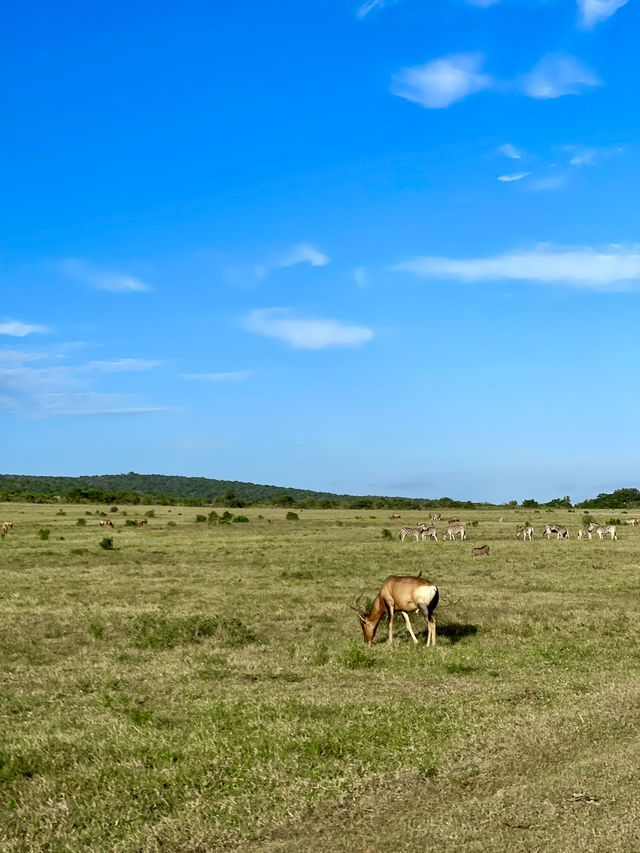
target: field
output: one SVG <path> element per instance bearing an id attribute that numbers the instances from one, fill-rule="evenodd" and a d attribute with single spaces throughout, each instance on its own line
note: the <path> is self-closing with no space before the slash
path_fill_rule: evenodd
<path id="1" fill-rule="evenodd" d="M 401 522 L 389 521 L 389 511 L 298 510 L 299 520 L 286 520 L 286 509 L 233 510 L 249 517 L 249 523 L 195 523 L 201 509 L 157 506 L 147 528 L 125 527 L 145 512 L 126 506 L 114 513 L 115 531 L 99 528 L 101 506 L 4 504 L 1 514 L 15 526 L 0 542 L 1 599 L 0 640 L 0 847 L 1 851 L 296 851 L 310 847 L 325 851 L 640 851 L 640 607 L 640 528 L 619 526 L 619 541 L 576 541 L 582 512 L 531 510 L 456 511 L 469 524 L 467 542 L 398 542 L 399 525 L 421 521 L 426 514 L 402 512 Z M 394 646 L 387 646 L 385 620 L 371 649 L 365 648 L 356 615 L 347 605 L 363 589 L 371 600 L 386 575 L 420 572 L 438 584 L 437 648 L 424 647 L 424 619 L 411 617 L 421 645 L 413 647 L 401 617 L 396 617 Z M 571 540 L 541 540 L 543 523 L 553 520 L 570 526 Z M 537 529 L 533 543 L 516 542 L 514 529 L 528 519 Z M 472 545 L 490 544 L 489 558 L 471 558 Z M 102 537 L 113 537 L 114 550 L 100 548 Z M 607 510 L 598 519 L 631 516 Z"/>

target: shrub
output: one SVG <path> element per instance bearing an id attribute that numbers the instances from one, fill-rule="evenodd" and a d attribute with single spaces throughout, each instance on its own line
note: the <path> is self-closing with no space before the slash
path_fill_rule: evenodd
<path id="1" fill-rule="evenodd" d="M 470 526 L 473 527 L 477 527 L 479 523 L 478 520 L 474 520 L 470 522 Z"/>
<path id="2" fill-rule="evenodd" d="M 152 509 L 146 513 L 146 517 L 149 518 L 154 518 L 155 516 L 155 511 Z"/>
<path id="3" fill-rule="evenodd" d="M 114 550 L 114 543 L 113 538 L 108 537 L 104 537 L 99 543 L 100 547 L 106 550 Z"/>
<path id="4" fill-rule="evenodd" d="M 620 525 L 622 521 L 618 518 L 611 518 L 607 520 L 606 524 L 615 525 Z"/>
<path id="5" fill-rule="evenodd" d="M 392 539 L 393 535 L 390 529 L 386 528 L 382 528 L 381 535 L 383 539 Z"/>
<path id="6" fill-rule="evenodd" d="M 138 522 L 136 520 L 132 519 L 126 519 L 125 524 L 126 527 L 136 527 L 138 526 Z"/>
<path id="7" fill-rule="evenodd" d="M 336 519 L 336 525 L 340 527 L 344 525 L 343 524 L 342 520 L 338 519 L 337 521 Z"/>
<path id="8" fill-rule="evenodd" d="M 223 521 L 229 521 L 232 519 L 233 515 L 228 510 L 224 510 L 226 511 L 222 514 L 221 519 Z"/>
<path id="9" fill-rule="evenodd" d="M 87 510 L 85 511 L 85 515 L 91 516 L 93 513 L 91 511 Z"/>
<path id="10" fill-rule="evenodd" d="M 249 518 L 243 515 L 239 515 L 234 517 L 233 516 L 232 523 L 247 523 L 249 522 Z"/>
<path id="11" fill-rule="evenodd" d="M 206 523 L 207 521 L 207 516 L 200 514 L 198 514 L 195 519 L 196 523 Z"/>
<path id="12" fill-rule="evenodd" d="M 208 515 L 208 522 L 209 524 L 213 524 L 217 522 L 218 518 L 218 513 L 214 510 L 212 510 Z"/>
<path id="13" fill-rule="evenodd" d="M 115 513 L 119 511 L 119 507 L 118 506 L 114 506 L 110 507 L 110 513 Z"/>
<path id="14" fill-rule="evenodd" d="M 56 515 L 61 516 L 65 516 L 66 514 L 67 513 L 63 510 L 61 509 L 60 508 L 56 514 Z"/>
<path id="15" fill-rule="evenodd" d="M 177 525 L 177 523 L 173 521 L 169 521 L 168 523 L 167 521 L 167 526 L 170 527 L 176 527 Z"/>
<path id="16" fill-rule="evenodd" d="M 38 534 L 40 539 L 44 541 L 48 540 L 50 535 L 50 529 L 46 528 L 41 528 Z"/>
<path id="17" fill-rule="evenodd" d="M 104 632 L 104 625 L 101 620 L 95 617 L 89 622 L 88 629 L 89 633 L 96 639 L 102 639 Z"/>
<path id="18" fill-rule="evenodd" d="M 78 527 L 79 526 L 86 526 L 86 519 L 84 518 L 79 518 L 76 523 Z"/>
<path id="19" fill-rule="evenodd" d="M 292 511 L 288 511 L 286 515 L 286 520 L 292 521 L 293 520 L 298 521 L 299 517 L 297 513 Z"/>
<path id="20" fill-rule="evenodd" d="M 239 645 L 255 641 L 256 637 L 252 631 L 237 618 L 199 615 L 173 617 L 158 612 L 140 614 L 131 620 L 129 632 L 137 648 L 165 649 L 172 648 L 179 644 L 200 642 L 203 638 L 212 637 L 219 641 L 228 645 Z"/>

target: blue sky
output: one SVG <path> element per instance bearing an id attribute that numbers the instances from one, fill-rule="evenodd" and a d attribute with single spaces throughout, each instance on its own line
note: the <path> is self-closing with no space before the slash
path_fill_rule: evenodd
<path id="1" fill-rule="evenodd" d="M 638 0 L 400 0 L 215 3 L 74 3 L 14 5 L 5 21 L 6 115 L 0 341 L 0 468 L 9 473 L 58 474 L 137 472 L 207 476 L 343 492 L 503 500 L 571 495 L 575 500 L 640 481 L 640 456 L 634 451 L 640 420 L 637 379 L 640 249 L 637 211 L 640 194 Z"/>

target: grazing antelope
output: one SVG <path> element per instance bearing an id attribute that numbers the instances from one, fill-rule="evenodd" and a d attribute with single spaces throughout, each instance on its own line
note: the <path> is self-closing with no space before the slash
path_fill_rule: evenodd
<path id="1" fill-rule="evenodd" d="M 466 529 L 464 524 L 450 524 L 445 530 L 443 534 L 443 541 L 445 541 L 448 534 L 448 536 L 450 541 L 455 539 L 459 532 L 461 540 L 466 539 Z"/>
<path id="2" fill-rule="evenodd" d="M 0 531 L 3 536 L 7 534 L 9 530 L 13 528 L 13 523 L 11 522 L 5 521 L 0 527 Z"/>
<path id="3" fill-rule="evenodd" d="M 453 517 L 448 520 L 448 524 L 459 523 L 460 521 L 459 517 Z"/>
<path id="4" fill-rule="evenodd" d="M 423 524 L 419 524 L 416 528 L 408 527 L 403 527 L 400 532 L 401 541 L 404 541 L 407 536 L 414 537 L 415 535 L 416 541 L 419 541 L 420 536 L 426 527 L 427 526 Z"/>
<path id="5" fill-rule="evenodd" d="M 143 518 L 138 521 L 138 525 L 140 526 L 144 525 L 148 525 L 148 520 L 147 518 Z"/>
<path id="6" fill-rule="evenodd" d="M 543 535 L 547 535 L 547 539 L 549 539 L 552 533 L 556 533 L 558 539 L 563 538 L 569 538 L 569 532 L 567 527 L 554 524 L 547 524 Z"/>
<path id="7" fill-rule="evenodd" d="M 484 556 L 488 556 L 490 549 L 489 545 L 483 545 L 485 546 L 475 547 L 472 550 L 472 557 Z"/>
<path id="8" fill-rule="evenodd" d="M 398 513 L 393 513 L 389 516 L 390 520 L 396 520 L 401 518 L 401 515 Z"/>
<path id="9" fill-rule="evenodd" d="M 103 527 L 109 527 L 114 528 L 114 523 L 111 519 L 107 518 L 108 519 L 104 519 L 100 520 L 100 526 Z"/>
<path id="10" fill-rule="evenodd" d="M 436 527 L 426 527 L 422 529 L 422 533 L 421 535 L 422 541 L 426 541 L 428 537 L 434 541 L 438 541 L 437 531 Z"/>
<path id="11" fill-rule="evenodd" d="M 526 527 L 519 528 L 516 533 L 516 538 L 520 539 L 521 538 L 525 541 L 527 540 L 532 541 L 534 533 L 534 528 L 531 526 L 524 526 Z"/>
<path id="12" fill-rule="evenodd" d="M 393 640 L 393 617 L 396 610 L 401 612 L 414 644 L 419 643 L 412 629 L 408 614 L 419 610 L 428 622 L 427 646 L 436 646 L 436 625 L 433 613 L 438 603 L 439 595 L 437 587 L 429 581 L 420 577 L 410 576 L 390 576 L 384 582 L 368 614 L 360 604 L 363 593 L 350 605 L 359 615 L 365 643 L 371 645 L 379 623 L 384 616 L 388 616 L 388 641 L 390 645 Z"/>
<path id="13" fill-rule="evenodd" d="M 625 524 L 630 525 L 632 525 L 636 526 L 637 522 L 637 519 L 627 519 L 626 521 L 625 519 Z"/>
<path id="14" fill-rule="evenodd" d="M 441 520 L 442 516 L 441 513 L 437 512 L 431 512 L 433 513 L 429 513 L 429 520 L 434 523 Z"/>
<path id="15" fill-rule="evenodd" d="M 640 525 L 640 518 L 636 518 L 634 524 L 634 526 L 636 526 Z"/>
<path id="16" fill-rule="evenodd" d="M 601 540 L 608 534 L 612 540 L 617 538 L 617 533 L 615 525 L 595 525 L 595 531 L 598 535 Z"/>

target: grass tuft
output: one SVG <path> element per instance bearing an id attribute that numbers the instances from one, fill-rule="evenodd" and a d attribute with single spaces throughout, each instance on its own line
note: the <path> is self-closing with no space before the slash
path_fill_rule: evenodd
<path id="1" fill-rule="evenodd" d="M 224 645 L 242 645 L 254 642 L 256 638 L 255 633 L 239 619 L 231 617 L 216 617 L 200 615 L 184 616 L 167 616 L 161 612 L 140 614 L 131 620 L 129 632 L 136 648 L 149 648 L 157 650 L 169 649 L 181 644 L 198 643 L 207 638 L 213 638 Z"/>

